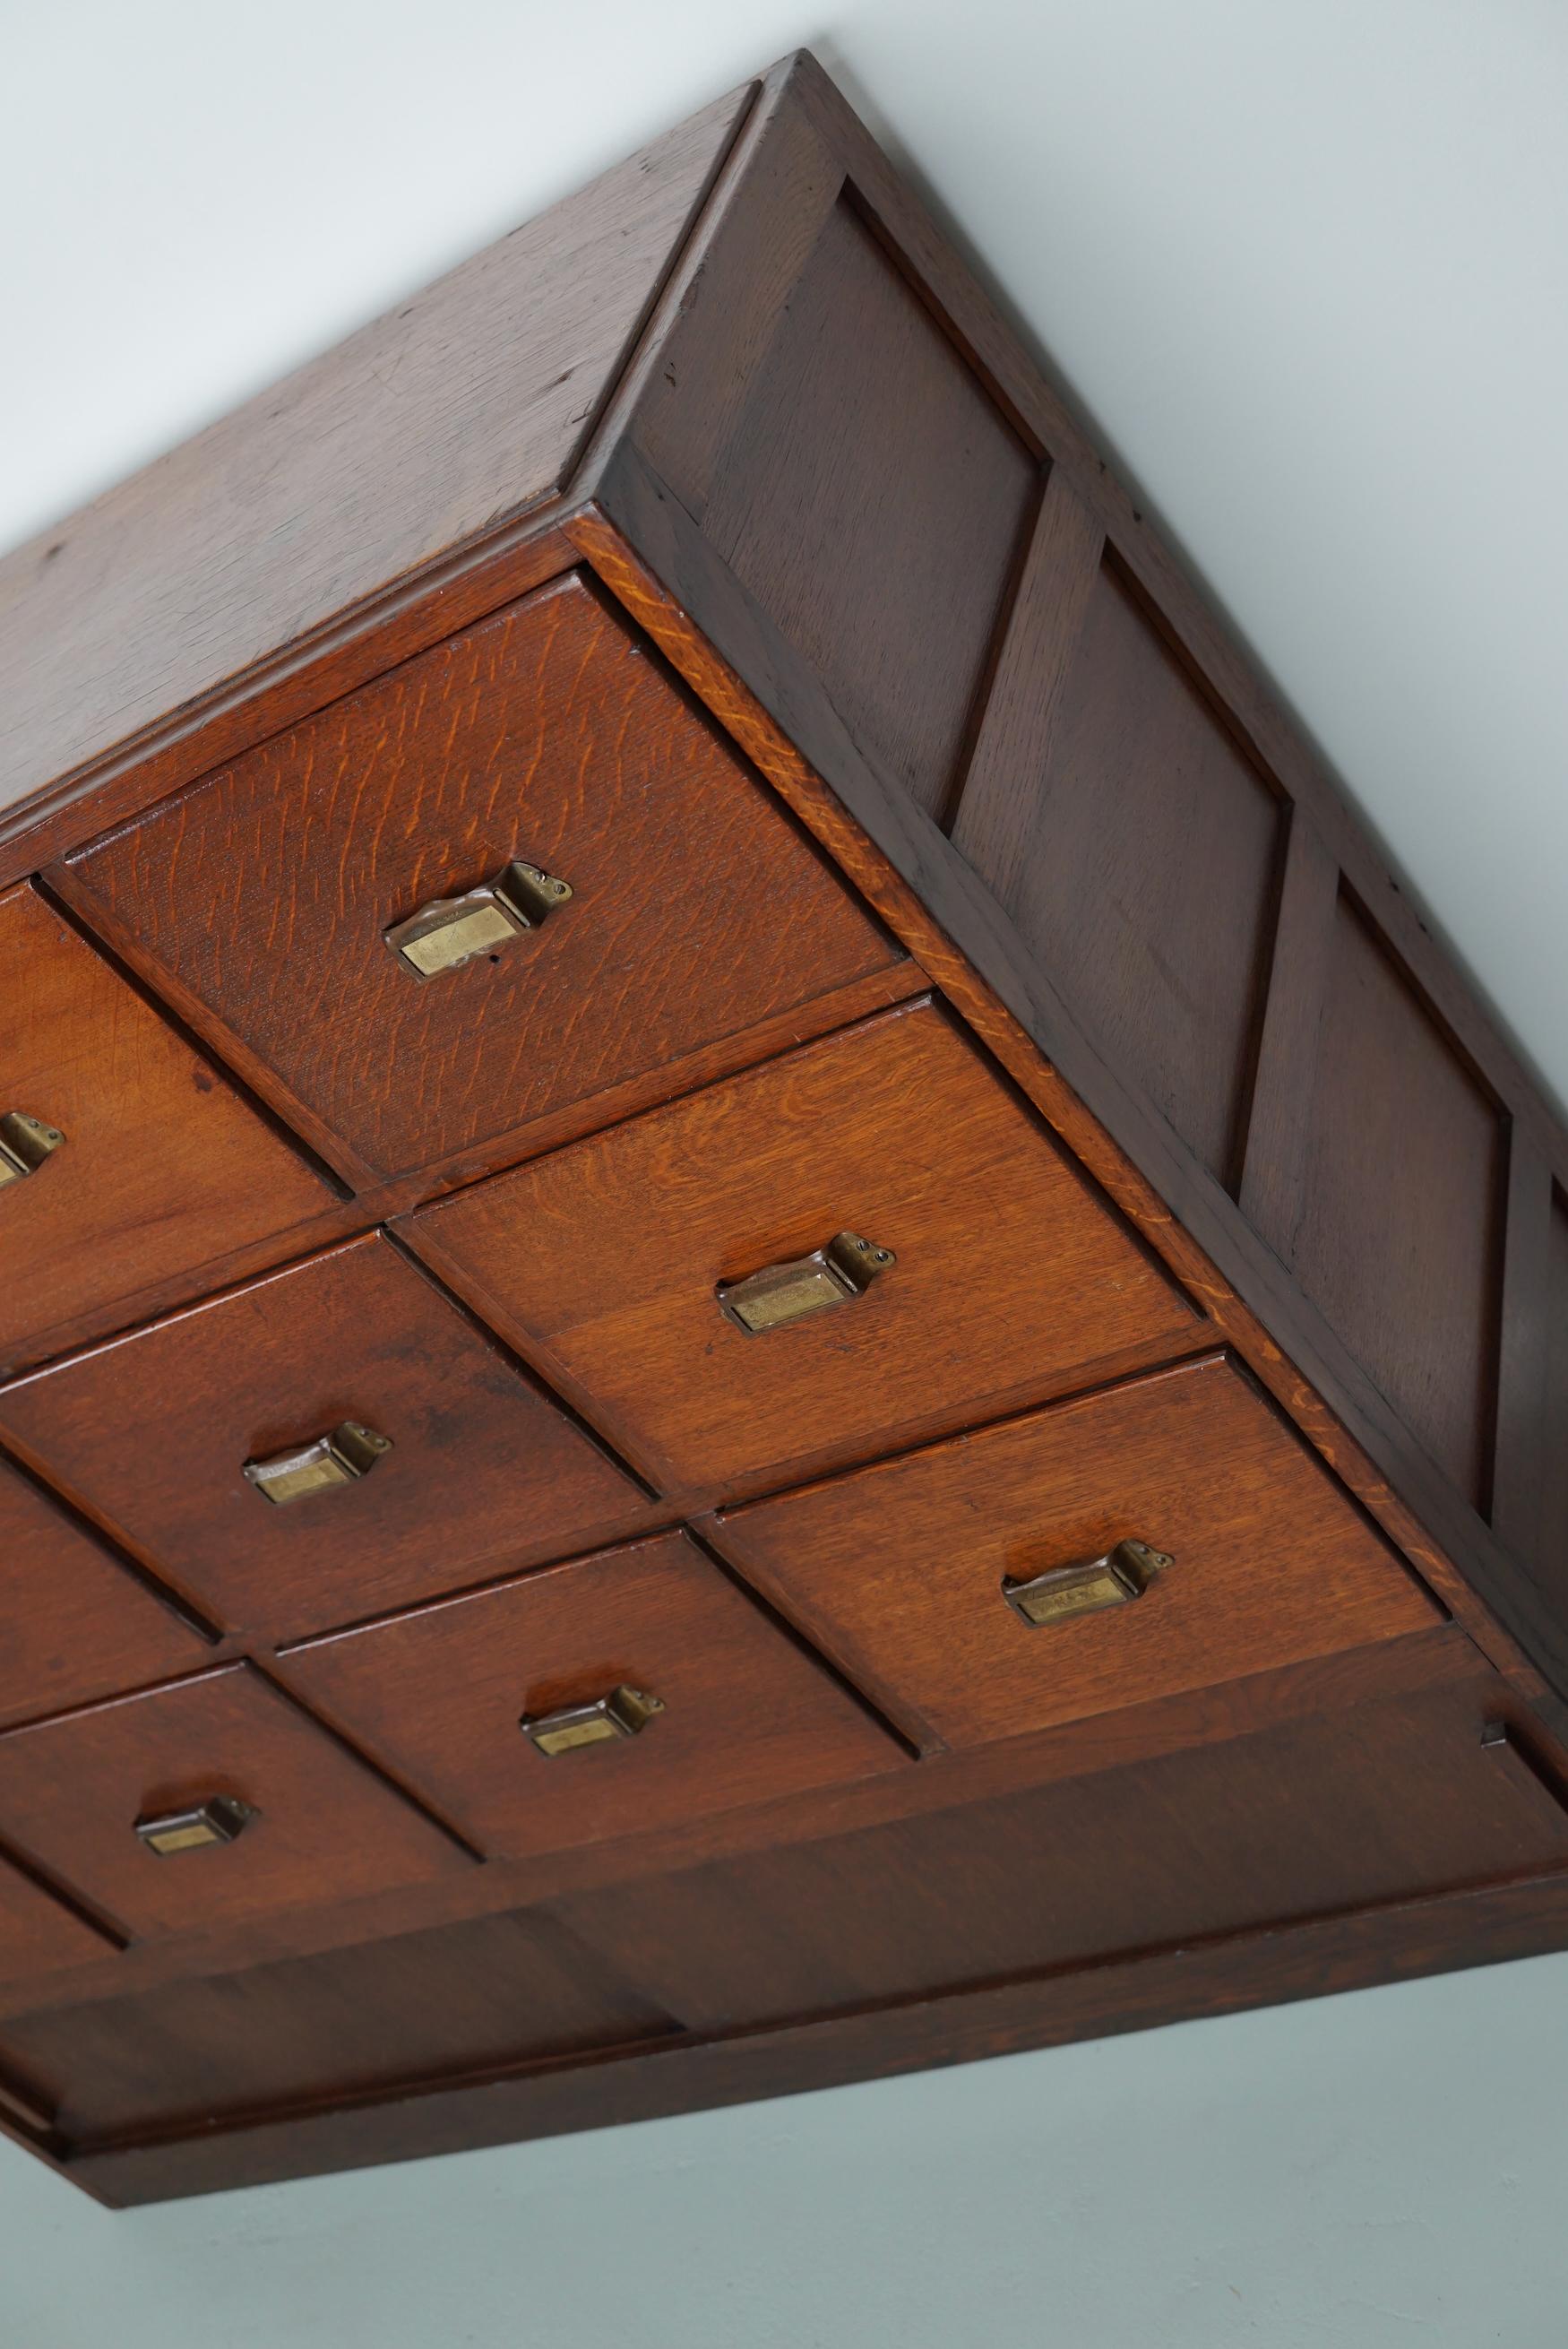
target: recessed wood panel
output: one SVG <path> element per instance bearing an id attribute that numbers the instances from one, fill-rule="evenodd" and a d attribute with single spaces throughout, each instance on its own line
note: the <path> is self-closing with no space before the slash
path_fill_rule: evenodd
<path id="1" fill-rule="evenodd" d="M 1568 1863 L 1568 1816 L 1514 1756 L 1495 1757 L 1479 1743 L 1488 1701 L 1483 1685 L 1292 1724 L 1248 1740 L 1060 1783 L 993 1802 L 563 1900 L 553 1911 L 617 1963 L 639 1964 L 641 1980 L 696 2029 L 729 2029 L 1066 1966 L 1233 1930 Z"/>
<path id="2" fill-rule="evenodd" d="M 710 541 L 814 668 L 859 743 L 882 757 L 922 804 L 939 812 L 953 781 L 1037 485 L 1037 465 L 972 369 L 848 201 L 839 202 L 776 330 L 751 397 L 714 484 L 704 518 Z"/>
<path id="3" fill-rule="evenodd" d="M 519 1856 L 655 1829 L 746 1804 L 909 1766 L 896 1742 L 681 1533 L 562 1566 L 286 1654 L 288 1682 L 429 1796 L 486 1851 Z M 523 1734 L 520 1722 L 595 1702 L 624 1685 L 656 1700 L 662 1709 L 637 1732 L 546 1757 Z"/>
<path id="4" fill-rule="evenodd" d="M 649 1506 L 628 1477 L 382 1236 L 370 1235 L 0 1391 L 0 1423 L 58 1482 L 229 1628 L 281 1636 L 322 1629 L 477 1578 L 483 1560 L 555 1556 L 646 1521 Z M 357 1478 L 277 1506 L 244 1475 L 244 1467 L 308 1445 L 349 1421 L 389 1440 L 390 1448 Z"/>
<path id="5" fill-rule="evenodd" d="M 624 622 L 573 574 L 347 698 L 74 860 L 75 872 L 138 947 L 273 1071 L 324 1127 L 382 1174 L 442 1160 L 641 1077 L 899 963 L 903 957 Z M 421 982 L 385 935 L 425 907 L 491 882 L 514 859 L 542 868 L 573 892 L 542 923 Z"/>
<path id="6" fill-rule="evenodd" d="M 1199 1327 L 1192 1310 L 981 1058 L 934 1006 L 888 1015 L 502 1176 L 421 1214 L 411 1228 L 431 1252 L 606 1407 L 609 1427 L 680 1486 L 722 1490 L 731 1480 L 819 1454 L 851 1457 L 902 1431 L 983 1416 L 988 1398 L 1061 1390 L 1137 1349 L 1183 1343 Z M 896 1257 L 862 1295 L 759 1334 L 747 1335 L 719 1309 L 718 1288 L 821 1248 L 847 1228 Z"/>
<path id="7" fill-rule="evenodd" d="M 718 1535 L 725 1551 L 852 1677 L 891 1703 L 903 1723 L 956 1746 L 983 1743 L 1422 1629 L 1439 1619 L 1439 1610 L 1264 1398 L 1226 1362 L 1211 1358 L 724 1515 Z M 1003 1585 L 1090 1561 L 1130 1537 L 1171 1557 L 1140 1596 L 1068 1619 L 1030 1626 L 1006 1601 Z"/>
<path id="8" fill-rule="evenodd" d="M 1018 926 L 1093 1035 L 1130 1071 L 1201 1160 L 1224 1183 L 1234 1172 L 1268 951 L 1283 837 L 1281 803 L 1180 663 L 1113 563 L 1099 573 L 1062 695 L 1011 906 Z"/>
<path id="9" fill-rule="evenodd" d="M 225 1080 L 107 964 L 30 886 L 0 898 L 0 1115 L 21 1111 L 65 1135 L 32 1174 L 0 1185 L 0 1365 L 39 1354 L 41 1334 L 87 1317 L 96 1328 L 111 1328 L 129 1299 L 175 1275 L 191 1274 L 245 1246 L 284 1235 L 331 1207 L 334 1195 L 304 1160 L 243 1102 Z"/>
<path id="10" fill-rule="evenodd" d="M 337 1901 L 455 1872 L 474 1865 L 459 1846 L 251 1668 L 242 1664 L 86 1710 L 0 1736 L 0 1830 L 15 1847 L 134 1934 L 197 1930 L 301 1903 Z M 160 1855 L 137 1835 L 136 1825 L 210 1804 L 215 1798 L 248 1806 L 254 1815 L 233 1839 Z"/>
<path id="11" fill-rule="evenodd" d="M 102 2136 L 157 2123 L 199 2126 L 226 2112 L 324 2095 L 346 2096 L 424 2077 L 470 2073 L 533 2058 L 566 2056 L 658 2036 L 671 2028 L 667 2016 L 603 1959 L 543 1915 L 502 1915 L 164 1989 L 138 1998 L 69 2008 L 6 2024 L 1 2058 L 57 2106 L 57 2125 L 70 2135 Z"/>
<path id="12" fill-rule="evenodd" d="M 209 1655 L 208 1644 L 167 1605 L 142 1586 L 100 1541 L 13 1467 L 0 1460 L 0 1723 L 41 1714 L 198 1667 Z"/>
<path id="13" fill-rule="evenodd" d="M 1338 901 L 1293 1268 L 1313 1301 L 1439 1464 L 1479 1508 L 1486 1502 L 1497 1340 L 1506 1134 L 1497 1107 L 1347 895 Z"/>

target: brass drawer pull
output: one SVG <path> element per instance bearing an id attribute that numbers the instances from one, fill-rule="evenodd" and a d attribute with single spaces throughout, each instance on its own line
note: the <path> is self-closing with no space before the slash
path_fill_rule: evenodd
<path id="1" fill-rule="evenodd" d="M 273 1504 L 283 1506 L 358 1480 L 392 1447 L 392 1440 L 356 1422 L 345 1422 L 311 1444 L 261 1460 L 242 1463 L 242 1474 L 250 1484 Z"/>
<path id="2" fill-rule="evenodd" d="M 14 1111 L 0 1115 L 0 1185 L 20 1180 L 36 1171 L 67 1137 L 58 1130 L 25 1112 Z"/>
<path id="3" fill-rule="evenodd" d="M 748 1334 L 758 1334 L 864 1293 L 877 1276 L 896 1261 L 893 1252 L 845 1230 L 835 1236 L 825 1247 L 802 1258 L 765 1268 L 738 1283 L 719 1285 L 717 1301 L 727 1319 Z"/>
<path id="4" fill-rule="evenodd" d="M 539 1715 L 522 1717 L 520 1726 L 541 1754 L 552 1759 L 576 1749 L 637 1735 L 665 1707 L 660 1698 L 623 1684 L 599 1699 Z"/>
<path id="5" fill-rule="evenodd" d="M 1156 1575 L 1174 1564 L 1172 1557 L 1139 1539 L 1125 1539 L 1102 1557 L 1052 1569 L 1028 1579 L 1004 1578 L 1002 1588 L 1007 1603 L 1025 1622 L 1038 1629 L 1086 1613 L 1126 1603 L 1141 1596 Z"/>
<path id="6" fill-rule="evenodd" d="M 181 1810 L 141 1818 L 135 1822 L 135 1832 L 146 1847 L 161 1857 L 232 1843 L 258 1814 L 251 1805 L 228 1796 L 213 1796 L 200 1804 Z"/>
<path id="7" fill-rule="evenodd" d="M 436 900 L 386 930 L 385 939 L 408 970 L 421 981 L 458 969 L 482 955 L 495 953 L 522 933 L 535 928 L 574 895 L 569 884 L 531 863 L 519 860 L 508 864 L 494 880 L 456 896 Z"/>

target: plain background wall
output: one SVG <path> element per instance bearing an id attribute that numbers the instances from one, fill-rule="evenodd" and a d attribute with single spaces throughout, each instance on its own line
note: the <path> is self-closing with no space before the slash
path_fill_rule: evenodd
<path id="1" fill-rule="evenodd" d="M 521 5 L 511 0 L 271 0 L 263 10 L 172 0 L 0 0 L 0 543 L 21 537 L 791 46 L 810 43 L 926 188 L 1294 701 L 1559 1092 L 1568 1095 L 1562 913 L 1568 840 L 1563 514 L 1568 501 L 1568 14 L 1552 0 L 847 0 L 810 14 L 777 0 Z M 665 2349 L 964 2349 L 1070 2342 L 1082 2349 L 1560 2348 L 1568 2331 L 1566 1959 L 747 2111 L 111 2219 L 0 2147 L 0 2344 L 6 2349 L 590 2349 L 614 2339 Z"/>

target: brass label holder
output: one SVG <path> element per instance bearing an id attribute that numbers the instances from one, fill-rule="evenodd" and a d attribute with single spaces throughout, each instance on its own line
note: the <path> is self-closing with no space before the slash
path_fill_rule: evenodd
<path id="1" fill-rule="evenodd" d="M 727 1319 L 748 1335 L 758 1335 L 864 1294 L 874 1279 L 897 1261 L 892 1252 L 851 1231 L 841 1231 L 822 1247 L 801 1258 L 768 1267 L 738 1282 L 718 1286 L 717 1299 Z"/>
<path id="2" fill-rule="evenodd" d="M 360 1480 L 392 1446 L 392 1440 L 356 1422 L 346 1421 L 311 1443 L 261 1460 L 244 1461 L 241 1472 L 254 1489 L 274 1506 L 284 1506 Z"/>
<path id="3" fill-rule="evenodd" d="M 1054 1568 L 1026 1579 L 1004 1578 L 1002 1594 L 1014 1612 L 1031 1628 L 1049 1627 L 1087 1613 L 1128 1603 L 1143 1595 L 1155 1577 L 1174 1565 L 1173 1557 L 1140 1539 L 1129 1537 L 1100 1557 Z"/>
<path id="4" fill-rule="evenodd" d="M 0 1114 L 0 1185 L 20 1180 L 36 1172 L 66 1140 L 64 1133 L 26 1112 L 13 1111 Z"/>
<path id="5" fill-rule="evenodd" d="M 492 880 L 460 895 L 429 903 L 384 932 L 385 940 L 408 971 L 421 983 L 456 970 L 484 955 L 493 956 L 524 932 L 534 929 L 574 895 L 570 884 L 526 860 L 513 860 Z"/>
<path id="6" fill-rule="evenodd" d="M 546 1713 L 522 1717 L 519 1725 L 538 1752 L 547 1758 L 555 1758 L 573 1751 L 635 1736 L 665 1708 L 662 1699 L 624 1684 L 595 1700 L 565 1707 Z"/>
<path id="7" fill-rule="evenodd" d="M 141 1817 L 135 1822 L 135 1832 L 146 1848 L 161 1858 L 232 1843 L 259 1814 L 253 1806 L 233 1797 L 216 1795 L 183 1809 Z"/>

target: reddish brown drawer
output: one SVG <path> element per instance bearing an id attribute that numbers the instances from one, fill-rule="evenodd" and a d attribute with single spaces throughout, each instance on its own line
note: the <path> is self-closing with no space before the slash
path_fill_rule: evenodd
<path id="1" fill-rule="evenodd" d="M 15 1722 L 173 1675 L 201 1664 L 209 1651 L 202 1639 L 140 1583 L 94 1536 L 58 1508 L 13 1467 L 0 1460 L 0 1722 Z"/>
<path id="2" fill-rule="evenodd" d="M 0 1364 L 37 1354 L 42 1333 L 75 1325 L 108 1328 L 130 1299 L 310 1219 L 332 1204 L 331 1193 L 299 1156 L 29 886 L 0 897 Z"/>
<path id="3" fill-rule="evenodd" d="M 660 1477 L 687 1488 L 718 1489 L 777 1464 L 838 1456 L 1051 1392 L 1154 1345 L 1191 1342 L 1197 1317 L 1028 1114 L 937 1009 L 926 1004 L 886 1016 L 507 1174 L 417 1218 L 418 1238 L 503 1326 L 522 1332 L 592 1393 L 620 1437 Z M 717 1291 L 774 1265 L 808 1258 L 845 1230 L 893 1255 L 863 1291 L 749 1335 L 724 1312 Z M 830 1267 L 803 1275 L 829 1292 Z"/>
<path id="4" fill-rule="evenodd" d="M 26 1980 L 110 1955 L 116 1944 L 24 1871 L 0 1855 L 0 1985 Z"/>
<path id="5" fill-rule="evenodd" d="M 284 1672 L 326 1716 L 344 1723 L 489 1851 L 518 1855 L 641 1833 L 736 1806 L 909 1765 L 903 1748 L 685 1537 L 676 1533 L 559 1567 L 289 1653 Z M 521 1724 L 527 1720 L 538 1737 L 562 1749 L 547 1755 Z M 608 1713 L 583 1712 L 609 1698 Z"/>
<path id="6" fill-rule="evenodd" d="M 125 936 L 251 1050 L 366 1168 L 389 1173 L 444 1159 L 598 1097 L 674 1091 L 680 1064 L 715 1053 L 728 1067 L 748 1058 L 745 1033 L 775 1023 L 798 1035 L 801 1007 L 892 971 L 903 957 L 731 750 L 590 587 L 571 576 L 465 633 L 262 748 L 76 859 L 76 871 Z M 386 936 L 424 908 L 487 885 L 520 859 L 570 888 L 537 926 L 518 931 L 492 908 L 460 934 L 476 958 L 422 980 Z"/>
<path id="7" fill-rule="evenodd" d="M 271 1635 L 303 1634 L 477 1578 L 482 1562 L 556 1556 L 646 1522 L 648 1506 L 627 1477 L 387 1239 L 374 1234 L 0 1390 L 0 1427 L 58 1484 L 227 1627 Z M 325 1441 L 334 1457 L 305 1462 L 303 1490 L 278 1503 L 264 1489 L 274 1464 Z M 388 1440 L 390 1448 L 372 1459 L 346 1429 Z"/>
<path id="8" fill-rule="evenodd" d="M 1310 1452 L 1244 1377 L 1222 1358 L 1209 1358 L 731 1513 L 720 1520 L 725 1551 L 858 1681 L 881 1694 L 907 1725 L 955 1746 L 980 1744 L 1428 1628 L 1442 1614 Z M 1047 1585 L 1021 1602 L 1046 1619 L 1027 1622 L 1003 1588 L 1102 1557 L 1130 1538 L 1170 1557 L 1135 1597 L 1114 1572 Z"/>
<path id="9" fill-rule="evenodd" d="M 0 1835 L 134 1935 L 206 1928 L 296 1903 L 341 1901 L 471 1867 L 457 1843 L 249 1667 L 235 1666 L 0 1736 Z"/>

